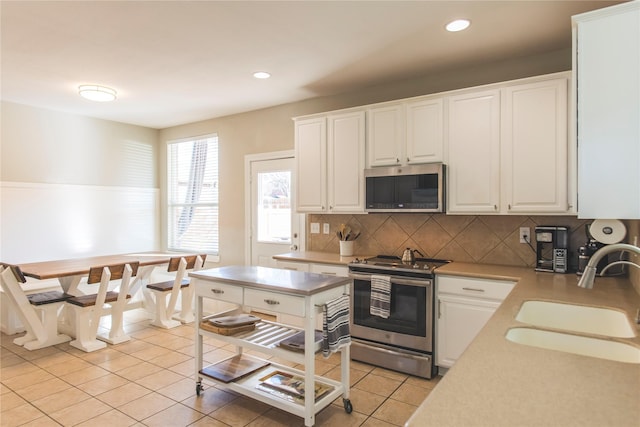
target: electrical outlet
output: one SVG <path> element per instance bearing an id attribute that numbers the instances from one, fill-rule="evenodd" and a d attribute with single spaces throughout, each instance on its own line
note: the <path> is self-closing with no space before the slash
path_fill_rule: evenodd
<path id="1" fill-rule="evenodd" d="M 313 234 L 319 234 L 320 232 L 320 230 L 319 223 L 310 223 L 310 233 Z"/>
<path id="2" fill-rule="evenodd" d="M 530 242 L 530 227 L 520 227 L 519 232 L 519 239 L 520 243 L 524 243 L 526 244 Z"/>
<path id="3" fill-rule="evenodd" d="M 324 223 L 323 226 L 323 234 L 329 234 L 330 232 L 330 224 L 328 223 Z"/>

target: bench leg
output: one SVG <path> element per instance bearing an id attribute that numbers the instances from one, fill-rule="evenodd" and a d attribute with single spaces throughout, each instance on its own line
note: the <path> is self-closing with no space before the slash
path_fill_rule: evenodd
<path id="1" fill-rule="evenodd" d="M 66 342 L 72 340 L 69 336 L 64 334 L 60 334 L 58 330 L 58 314 L 60 309 L 64 303 L 53 303 L 51 304 L 41 305 L 34 308 L 39 312 L 45 332 L 44 336 L 40 340 L 36 339 L 24 342 L 23 347 L 29 350 L 34 350 Z"/>
<path id="2" fill-rule="evenodd" d="M 73 308 L 75 316 L 76 334 L 75 340 L 71 341 L 69 344 L 74 347 L 86 352 L 90 352 L 104 348 L 108 345 L 104 342 L 100 341 L 96 339 L 96 332 L 97 328 L 94 328 L 92 324 L 93 316 L 92 312 L 94 308 Z"/>
<path id="3" fill-rule="evenodd" d="M 193 304 L 194 297 L 193 286 L 189 286 L 181 289 L 181 312 L 173 316 L 173 319 L 179 320 L 181 323 L 186 324 L 191 323 L 195 320 Z"/>
<path id="4" fill-rule="evenodd" d="M 180 321 L 173 320 L 169 318 L 169 313 L 167 312 L 166 299 L 167 295 L 171 292 L 166 292 L 158 291 L 150 290 L 155 296 L 155 316 L 151 324 L 152 325 L 161 328 L 168 329 L 176 327 L 181 325 Z"/>
<path id="5" fill-rule="evenodd" d="M 131 338 L 125 332 L 123 326 L 123 313 L 125 307 L 120 304 L 113 304 L 111 307 L 111 326 L 108 334 L 98 334 L 97 338 L 102 341 L 112 344 L 118 344 L 129 341 Z"/>

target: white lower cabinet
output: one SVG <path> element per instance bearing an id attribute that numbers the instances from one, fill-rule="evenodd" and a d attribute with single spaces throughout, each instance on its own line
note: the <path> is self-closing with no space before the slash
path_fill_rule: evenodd
<path id="1" fill-rule="evenodd" d="M 452 276 L 437 276 L 436 281 L 437 290 L 436 337 L 436 365 L 445 368 L 450 368 L 470 344 L 512 289 L 515 283 L 508 281 Z"/>

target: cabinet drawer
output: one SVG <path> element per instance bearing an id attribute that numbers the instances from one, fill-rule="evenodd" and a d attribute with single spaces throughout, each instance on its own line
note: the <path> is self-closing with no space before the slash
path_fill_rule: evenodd
<path id="1" fill-rule="evenodd" d="M 504 300 L 513 288 L 516 283 L 508 281 L 450 276 L 437 276 L 436 282 L 439 294 L 446 293 L 481 298 L 500 300 Z"/>
<path id="2" fill-rule="evenodd" d="M 192 279 L 195 280 L 195 287 L 196 295 L 208 298 L 212 298 L 217 300 L 229 302 L 237 304 L 242 304 L 243 300 L 243 288 L 238 286 L 231 285 L 202 280 Z"/>
<path id="3" fill-rule="evenodd" d="M 308 272 L 310 271 L 310 265 L 307 263 L 301 262 L 287 261 L 277 260 L 276 265 L 278 268 L 297 271 Z"/>
<path id="4" fill-rule="evenodd" d="M 340 277 L 348 277 L 348 268 L 342 266 L 323 264 L 310 264 L 310 272 L 320 274 L 332 275 Z"/>
<path id="5" fill-rule="evenodd" d="M 271 312 L 275 312 L 280 313 L 303 317 L 305 316 L 304 298 L 266 291 L 251 289 L 246 289 L 244 296 L 244 305 L 259 309 L 267 310 Z"/>

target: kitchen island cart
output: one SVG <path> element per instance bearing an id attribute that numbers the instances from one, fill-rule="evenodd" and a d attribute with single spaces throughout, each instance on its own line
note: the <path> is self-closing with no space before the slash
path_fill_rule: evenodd
<path id="1" fill-rule="evenodd" d="M 349 396 L 349 369 L 350 361 L 349 344 L 340 348 L 341 372 L 341 381 L 315 375 L 315 357 L 320 344 L 316 339 L 315 325 L 317 317 L 323 315 L 323 307 L 326 303 L 348 294 L 351 282 L 350 278 L 256 266 L 229 266 L 190 273 L 196 297 L 196 392 L 199 396 L 203 389 L 203 380 L 210 380 L 221 384 L 231 390 L 304 418 L 305 426 L 314 426 L 316 414 L 341 395 L 346 413 L 353 411 Z M 252 330 L 246 330 L 230 335 L 215 333 L 205 326 L 220 315 L 204 317 L 203 312 L 203 302 L 205 298 L 236 304 L 238 308 L 230 314 L 241 314 L 252 309 L 300 317 L 304 319 L 304 329 L 260 319 Z M 236 346 L 236 355 L 208 366 L 203 366 L 203 337 L 210 337 Z M 304 371 L 275 363 L 244 353 L 246 349 L 304 365 Z M 290 393 L 272 387 L 274 378 L 287 378 L 298 379 L 296 392 Z M 304 351 L 294 351 L 278 344 L 302 332 L 304 336 Z M 220 380 L 219 371 L 232 377 Z M 223 316 L 229 316 L 230 312 L 225 312 Z M 235 368 L 240 368 L 236 376 Z"/>

